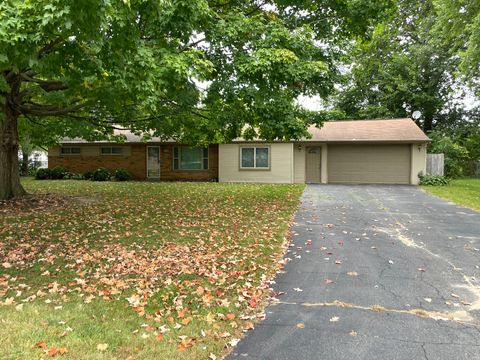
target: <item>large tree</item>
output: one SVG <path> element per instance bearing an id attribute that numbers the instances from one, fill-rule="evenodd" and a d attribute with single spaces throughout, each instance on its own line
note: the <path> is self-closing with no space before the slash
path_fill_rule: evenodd
<path id="1" fill-rule="evenodd" d="M 290 0 L 81 0 L 5 0 L 0 3 L 0 200 L 25 194 L 18 177 L 18 118 L 25 118 L 52 138 L 65 135 L 92 139 L 109 133 L 113 127 L 127 127 L 137 131 L 199 144 L 227 141 L 240 135 L 248 137 L 259 136 L 266 139 L 288 139 L 305 135 L 306 124 L 322 122 L 321 115 L 309 113 L 297 105 L 296 99 L 300 94 L 326 96 L 332 90 L 336 75 L 335 60 L 344 41 L 353 36 L 364 35 L 378 17 L 388 10 L 391 1 L 347 0 L 298 1 Z"/>
<path id="2" fill-rule="evenodd" d="M 434 30 L 434 35 L 443 37 L 447 43 L 452 45 L 450 51 L 455 54 L 459 55 L 461 62 L 459 68 L 459 72 L 468 83 L 478 92 L 480 92 L 480 0 L 434 0 L 435 9 L 438 16 Z"/>
<path id="3" fill-rule="evenodd" d="M 392 18 L 378 25 L 372 38 L 366 41 L 358 40 L 353 51 L 352 68 L 347 74 L 347 81 L 337 97 L 337 107 L 345 112 L 345 116 L 349 118 L 400 117 L 410 117 L 414 111 L 420 111 L 422 115 L 418 120 L 418 124 L 427 132 L 448 119 L 457 111 L 453 102 L 456 84 L 453 75 L 458 61 L 449 51 L 449 43 L 442 35 L 432 33 L 436 23 L 437 16 L 432 0 L 417 1 L 413 0 L 398 0 L 396 12 Z"/>

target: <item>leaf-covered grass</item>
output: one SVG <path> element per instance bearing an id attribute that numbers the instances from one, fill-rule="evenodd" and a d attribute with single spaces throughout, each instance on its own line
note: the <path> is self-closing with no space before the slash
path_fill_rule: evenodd
<path id="1" fill-rule="evenodd" d="M 268 295 L 268 281 L 276 272 L 289 222 L 298 204 L 303 186 L 205 183 L 102 183 L 83 181 L 42 181 L 24 180 L 24 186 L 35 196 L 30 207 L 26 204 L 0 204 L 0 331 L 2 359 L 33 359 L 52 356 L 68 359 L 203 359 L 224 354 L 242 333 L 252 328 L 260 316 L 261 303 Z"/>
<path id="2" fill-rule="evenodd" d="M 424 186 L 423 189 L 433 194 L 452 201 L 456 203 L 473 209 L 480 210 L 480 179 L 458 179 L 456 180 L 452 180 L 448 186 L 435 187 L 429 186 Z"/>

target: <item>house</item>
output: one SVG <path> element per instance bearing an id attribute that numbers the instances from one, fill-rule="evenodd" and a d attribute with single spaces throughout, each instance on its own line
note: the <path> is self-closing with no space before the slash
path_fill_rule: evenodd
<path id="1" fill-rule="evenodd" d="M 206 147 L 191 147 L 154 138 L 144 143 L 141 138 L 128 132 L 123 132 L 126 138 L 124 143 L 112 143 L 103 141 L 89 142 L 79 139 L 67 139 L 49 150 L 49 167 L 62 166 L 74 172 L 84 173 L 102 166 L 111 169 L 126 168 L 136 180 L 195 181 L 286 183 L 359 183 L 398 184 L 418 184 L 418 174 L 425 174 L 426 166 L 426 146 L 430 140 L 411 119 L 391 119 L 387 120 L 370 120 L 326 122 L 320 130 L 313 126 L 309 128 L 310 138 L 297 141 L 277 142 L 235 140 L 227 144 L 217 144 Z"/>

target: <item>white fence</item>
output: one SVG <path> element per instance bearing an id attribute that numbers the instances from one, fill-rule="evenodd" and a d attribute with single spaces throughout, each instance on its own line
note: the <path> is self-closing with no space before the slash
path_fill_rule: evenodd
<path id="1" fill-rule="evenodd" d="M 427 158 L 426 171 L 427 175 L 438 175 L 443 176 L 444 174 L 444 154 L 427 154 Z"/>

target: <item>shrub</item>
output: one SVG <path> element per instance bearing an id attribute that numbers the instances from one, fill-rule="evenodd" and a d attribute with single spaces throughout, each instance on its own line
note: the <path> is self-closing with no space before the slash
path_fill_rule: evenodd
<path id="1" fill-rule="evenodd" d="M 420 176 L 420 185 L 435 186 L 445 186 L 449 184 L 449 179 L 443 176 L 431 175 L 427 175 L 425 176 Z"/>
<path id="2" fill-rule="evenodd" d="M 93 172 L 92 179 L 94 181 L 106 181 L 110 180 L 111 176 L 110 172 L 108 169 L 104 168 L 98 168 Z"/>
<path id="3" fill-rule="evenodd" d="M 38 168 L 35 173 L 35 179 L 40 180 L 50 179 L 50 174 L 51 173 L 50 169 L 46 168 Z"/>
<path id="4" fill-rule="evenodd" d="M 68 173 L 68 170 L 63 167 L 59 166 L 55 166 L 57 167 L 52 168 L 50 172 L 50 178 L 53 179 L 65 179 Z"/>
<path id="5" fill-rule="evenodd" d="M 83 180 L 83 175 L 79 173 L 69 172 L 67 172 L 64 177 L 64 179 L 81 180 Z"/>
<path id="6" fill-rule="evenodd" d="M 118 169 L 117 169 L 115 173 L 115 177 L 117 181 L 127 181 L 131 179 L 131 175 L 126 169 L 120 168 Z"/>
<path id="7" fill-rule="evenodd" d="M 87 180 L 92 180 L 93 176 L 93 171 L 88 171 L 83 174 L 83 178 Z"/>

